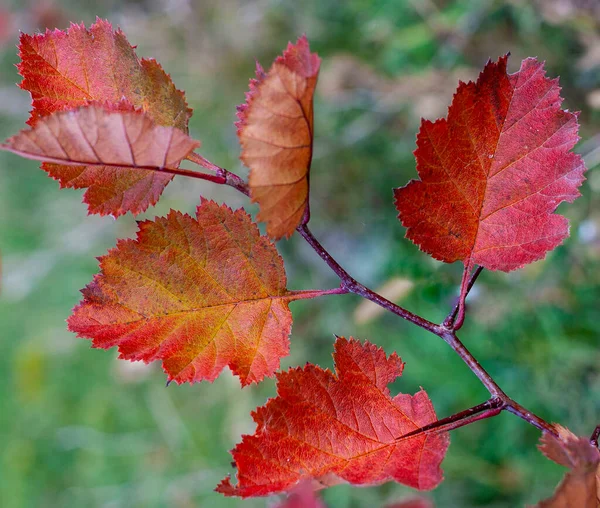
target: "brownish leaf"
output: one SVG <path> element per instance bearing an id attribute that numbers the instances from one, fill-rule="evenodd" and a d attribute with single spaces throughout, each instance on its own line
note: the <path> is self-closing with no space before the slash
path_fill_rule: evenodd
<path id="1" fill-rule="evenodd" d="M 242 148 L 241 159 L 250 169 L 249 183 L 251 200 L 260 206 L 258 220 L 267 222 L 267 234 L 274 239 L 291 236 L 301 221 L 307 207 L 309 190 L 308 180 L 313 148 L 313 97 L 320 65 L 320 58 L 310 51 L 306 37 L 302 36 L 295 45 L 289 44 L 283 55 L 277 58 L 266 75 L 261 66 L 257 65 L 257 79 L 251 80 L 246 103 L 238 107 L 238 135 Z"/>
<path id="2" fill-rule="evenodd" d="M 541 437 L 539 448 L 545 456 L 561 465 L 570 468 L 557 488 L 553 496 L 537 504 L 536 508 L 598 508 L 600 504 L 600 452 L 597 447 L 593 446 L 587 438 L 579 437 L 566 428 L 556 425 L 559 435 L 559 439 L 549 434 L 545 434 Z"/>
<path id="3" fill-rule="evenodd" d="M 132 111 L 108 111 L 96 105 L 82 107 L 71 111 L 58 112 L 38 120 L 33 128 L 24 130 L 6 141 L 0 148 L 13 152 L 25 157 L 52 163 L 74 165 L 73 174 L 91 167 L 95 170 L 96 183 L 101 186 L 102 182 L 110 179 L 113 171 L 119 171 L 124 168 L 145 169 L 161 169 L 175 167 L 200 144 L 177 128 L 158 126 L 144 113 Z"/>

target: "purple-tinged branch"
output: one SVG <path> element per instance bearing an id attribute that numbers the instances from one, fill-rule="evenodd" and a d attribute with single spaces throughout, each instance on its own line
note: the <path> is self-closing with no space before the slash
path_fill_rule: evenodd
<path id="1" fill-rule="evenodd" d="M 529 411 L 509 397 L 503 391 L 458 338 L 455 332 L 463 324 L 465 309 L 463 302 L 483 269 L 479 266 L 469 279 L 468 275 L 472 267 L 465 269 L 461 286 L 461 298 L 458 304 L 441 325 L 433 323 L 397 305 L 355 280 L 329 253 L 314 236 L 304 222 L 296 230 L 341 280 L 340 288 L 330 290 L 301 292 L 292 292 L 301 299 L 333 294 L 355 293 L 412 323 L 442 338 L 458 355 L 488 390 L 493 397 L 487 402 L 466 410 L 400 437 L 399 439 L 405 439 L 421 432 L 448 430 L 458 428 L 481 419 L 493 417 L 505 409 L 543 431 L 556 435 L 556 430 L 551 424 Z M 215 170 L 217 174 L 225 179 L 224 184 L 232 186 L 244 194 L 249 195 L 248 185 L 238 176 L 201 158 L 189 157 L 192 161 Z M 596 429 L 595 438 L 597 442 L 600 430 Z"/>
<path id="2" fill-rule="evenodd" d="M 417 436 L 423 433 L 441 432 L 445 432 L 456 429 L 474 422 L 480 420 L 495 416 L 501 412 L 505 402 L 498 398 L 491 398 L 488 401 L 432 423 L 410 432 L 399 437 L 396 441 L 400 441 Z"/>
<path id="3" fill-rule="evenodd" d="M 456 303 L 456 305 L 452 311 L 443 322 L 443 326 L 450 329 L 453 328 L 454 321 L 456 319 L 460 309 L 460 301 Z M 483 266 L 478 266 L 469 281 L 466 289 L 465 300 L 475 283 L 477 279 L 483 270 Z"/>
<path id="4" fill-rule="evenodd" d="M 347 294 L 348 290 L 343 287 L 340 287 L 327 290 L 305 290 L 289 291 L 283 298 L 289 301 L 294 301 L 306 299 L 311 299 L 323 296 L 341 294 Z"/>

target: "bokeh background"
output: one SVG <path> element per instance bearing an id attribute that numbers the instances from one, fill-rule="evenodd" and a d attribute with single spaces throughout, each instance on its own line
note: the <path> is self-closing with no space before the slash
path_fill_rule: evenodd
<path id="1" fill-rule="evenodd" d="M 559 209 L 571 219 L 571 237 L 545 260 L 512 274 L 484 273 L 471 297 L 467 321 L 460 336 L 509 394 L 548 420 L 564 423 L 577 433 L 588 434 L 600 420 L 599 321 L 600 210 L 598 206 L 600 147 L 600 3 L 596 0 L 497 1 L 493 0 L 212 0 L 105 0 L 96 4 L 79 0 L 0 0 L 0 138 L 22 129 L 29 110 L 29 94 L 17 88 L 16 48 L 18 33 L 68 26 L 69 21 L 92 23 L 97 14 L 122 27 L 140 56 L 158 58 L 196 111 L 189 125 L 192 135 L 202 141 L 204 156 L 244 176 L 234 126 L 236 104 L 242 102 L 256 57 L 266 67 L 288 42 L 305 32 L 324 61 L 316 96 L 316 145 L 312 171 L 312 230 L 355 277 L 429 319 L 440 322 L 455 300 L 462 267 L 434 262 L 405 240 L 393 206 L 391 189 L 415 176 L 413 149 L 420 118 L 443 117 L 459 80 L 473 79 L 487 60 L 511 51 L 510 68 L 517 71 L 521 58 L 534 55 L 546 61 L 550 76 L 560 75 L 567 109 L 581 110 L 581 142 L 578 146 L 590 170 L 577 203 Z M 275 505 L 277 498 L 243 501 L 223 498 L 211 490 L 231 470 L 229 449 L 254 428 L 249 412 L 275 394 L 272 380 L 243 390 L 227 371 L 215 383 L 166 387 L 160 367 L 116 360 L 116 351 L 94 350 L 66 330 L 65 320 L 98 267 L 95 259 L 121 238 L 134 236 L 136 224 L 130 215 L 118 220 L 87 215 L 80 191 L 62 190 L 31 162 L 0 152 L 0 249 L 2 260 L 2 291 L 0 295 L 0 506 L 7 508 L 44 507 L 262 507 Z M 283 359 L 282 368 L 311 362 L 330 368 L 334 333 L 372 341 L 406 360 L 405 374 L 391 389 L 412 393 L 424 386 L 442 417 L 484 401 L 487 395 L 476 379 L 442 341 L 390 315 L 376 315 L 352 294 L 293 304 L 294 323 L 290 358 Z M 511 415 L 504 415 L 452 432 L 452 443 L 444 464 L 446 481 L 428 496 L 439 507 L 516 507 L 550 495 L 564 471 L 537 452 L 538 431 Z M 339 283 L 320 259 L 297 238 L 280 242 L 291 289 L 331 288 Z M 248 203 L 232 189 L 176 179 L 147 217 L 164 214 L 170 207 L 192 213 L 201 195 L 239 207 Z M 389 484 L 371 488 L 333 487 L 322 494 L 330 508 L 379 507 L 412 494 L 403 486 Z"/>

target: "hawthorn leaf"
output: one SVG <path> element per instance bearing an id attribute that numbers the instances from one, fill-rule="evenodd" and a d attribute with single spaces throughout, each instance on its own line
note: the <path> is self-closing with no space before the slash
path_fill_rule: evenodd
<path id="1" fill-rule="evenodd" d="M 557 438 L 548 433 L 544 433 L 541 438 L 539 448 L 546 457 L 570 469 L 565 475 L 555 492 L 553 496 L 537 504 L 536 508 L 597 508 L 600 504 L 600 452 L 596 446 L 592 445 L 587 438 L 576 436 L 568 429 L 559 425 L 555 425 L 558 431 L 559 437 Z"/>
<path id="2" fill-rule="evenodd" d="M 24 130 L 7 140 L 0 148 L 28 158 L 47 162 L 74 165 L 72 169 L 74 177 L 81 171 L 86 171 L 88 176 L 93 176 L 99 189 L 107 174 L 120 171 L 124 168 L 132 168 L 139 173 L 143 168 L 160 170 L 177 167 L 182 160 L 201 144 L 180 130 L 174 127 L 157 126 L 148 115 L 137 111 L 108 111 L 96 105 L 90 105 L 67 111 L 57 112 L 38 120 L 33 128 Z M 124 200 L 135 190 L 128 179 L 118 180 L 122 190 Z M 138 181 L 146 180 L 145 174 Z M 155 190 L 160 194 L 161 188 Z"/>
<path id="3" fill-rule="evenodd" d="M 54 30 L 35 35 L 21 34 L 18 56 L 23 60 L 17 66 L 23 78 L 20 86 L 31 93 L 33 107 L 28 123 L 32 128 L 43 117 L 55 112 L 68 110 L 92 103 L 116 105 L 122 101 L 132 109 L 144 111 L 160 126 L 175 127 L 186 133 L 192 110 L 188 107 L 183 93 L 177 89 L 158 63 L 152 59 L 140 60 L 120 29 L 114 30 L 109 22 L 99 19 L 87 29 L 83 24 L 72 24 L 67 31 Z M 121 168 L 103 171 L 100 181 L 98 168 L 78 168 L 46 163 L 41 167 L 64 188 L 87 188 L 84 199 L 90 213 L 119 216 L 129 212 L 139 214 L 155 203 L 173 175 Z"/>
<path id="4" fill-rule="evenodd" d="M 238 107 L 237 133 L 241 144 L 241 160 L 250 169 L 249 184 L 251 201 L 259 204 L 258 220 L 266 222 L 268 235 L 275 240 L 291 236 L 307 210 L 309 195 L 309 176 L 313 147 L 313 97 L 320 66 L 320 57 L 310 51 L 307 37 L 301 36 L 295 45 L 289 43 L 282 56 L 277 58 L 267 73 L 257 63 L 256 78 L 250 81 L 250 91 L 246 93 L 246 103 Z"/>
<path id="5" fill-rule="evenodd" d="M 227 496 L 263 496 L 290 490 L 301 481 L 311 479 L 320 487 L 346 482 L 356 485 L 373 485 L 393 480 L 418 489 L 432 489 L 442 481 L 441 464 L 449 444 L 448 433 L 422 433 L 403 440 L 397 438 L 438 420 L 426 392 L 422 390 L 413 395 L 400 394 L 392 398 L 387 385 L 401 375 L 404 364 L 395 353 L 387 357 L 382 349 L 369 343 L 341 337 L 336 340 L 334 356 L 335 374 L 312 364 L 277 374 L 277 396 L 255 411 L 252 416 L 257 425 L 255 435 L 245 435 L 232 452 L 237 470 L 237 486 L 232 485 L 230 478 L 225 478 L 215 490 Z"/>
<path id="6" fill-rule="evenodd" d="M 577 114 L 561 109 L 558 80 L 546 78 L 542 63 L 533 58 L 523 60 L 520 70 L 512 75 L 507 73 L 507 55 L 494 62 L 488 62 L 476 82 L 460 83 L 448 112 L 448 117 L 434 122 L 423 120 L 417 138 L 416 160 L 419 178 L 394 191 L 396 207 L 408 238 L 436 259 L 446 262 L 463 261 L 467 275 L 476 264 L 494 270 L 510 271 L 542 258 L 568 236 L 569 225 L 566 218 L 553 213 L 562 201 L 572 202 L 580 195 L 578 189 L 584 179 L 585 166 L 580 156 L 570 151 L 578 140 Z"/>
<path id="7" fill-rule="evenodd" d="M 80 337 L 92 339 L 93 347 L 106 349 L 117 345 L 121 358 L 149 362 L 161 359 L 169 380 L 179 383 L 215 379 L 226 365 L 239 377 L 242 385 L 258 382 L 278 369 L 280 358 L 288 354 L 292 319 L 288 304 L 299 296 L 286 290 L 286 277 L 282 259 L 268 238 L 260 235 L 257 227 L 243 209 L 235 211 L 204 199 L 197 211 L 196 218 L 171 210 L 168 216 L 140 222 L 136 239 L 119 240 L 116 247 L 100 258 L 100 272 L 82 292 L 84 297 L 68 320 L 69 329 Z"/>

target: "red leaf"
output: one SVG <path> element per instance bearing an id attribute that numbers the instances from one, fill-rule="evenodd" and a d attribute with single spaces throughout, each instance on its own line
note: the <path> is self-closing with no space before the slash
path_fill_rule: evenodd
<path id="1" fill-rule="evenodd" d="M 288 354 L 292 318 L 287 304 L 295 297 L 286 290 L 286 278 L 282 260 L 268 238 L 259 235 L 259 230 L 243 210 L 234 211 L 210 201 L 205 201 L 198 207 L 196 219 L 172 210 L 166 217 L 140 223 L 137 240 L 120 240 L 116 247 L 100 260 L 101 273 L 82 291 L 84 298 L 68 320 L 69 328 L 80 336 L 93 339 L 93 347 L 106 348 L 118 346 L 121 358 L 146 361 L 161 360 L 169 379 L 179 383 L 215 379 L 226 365 L 240 378 L 243 386 L 272 375 L 279 366 L 280 358 Z"/>
<path id="2" fill-rule="evenodd" d="M 237 468 L 238 485 L 234 487 L 226 477 L 216 489 L 227 496 L 261 496 L 289 490 L 301 480 L 313 479 L 324 487 L 345 481 L 357 485 L 372 485 L 392 480 L 420 489 L 433 489 L 442 479 L 441 463 L 449 443 L 448 434 L 421 434 L 405 440 L 397 440 L 400 436 L 437 420 L 432 404 L 423 389 L 413 396 L 401 394 L 391 398 L 387 385 L 402 373 L 403 364 L 395 352 L 388 359 L 383 350 L 367 342 L 363 345 L 354 339 L 337 338 L 334 355 L 336 374 L 312 365 L 277 374 L 278 396 L 252 414 L 258 428 L 253 436 L 246 435 L 232 452 Z"/>
<path id="3" fill-rule="evenodd" d="M 585 169 L 582 159 L 570 151 L 577 141 L 577 115 L 560 109 L 559 82 L 545 78 L 543 64 L 531 58 L 523 61 L 519 72 L 510 75 L 506 73 L 507 55 L 496 63 L 488 63 L 476 83 L 460 84 L 448 112 L 448 118 L 431 122 L 424 120 L 417 138 L 417 170 L 421 179 L 395 190 L 395 200 L 401 222 L 408 230 L 406 236 L 435 258 L 445 262 L 463 261 L 468 270 L 476 264 L 492 270 L 510 271 L 542 258 L 568 236 L 568 220 L 553 213 L 561 201 L 571 202 L 579 196 L 578 188 L 582 182 Z"/>
<path id="4" fill-rule="evenodd" d="M 544 433 L 540 441 L 539 449 L 550 459 L 570 469 L 557 488 L 553 496 L 537 504 L 537 508 L 597 508 L 600 504 L 600 452 L 597 447 L 592 445 L 588 438 L 578 437 L 566 428 L 555 424 L 560 438 L 556 438 L 550 434 Z"/>
<path id="5" fill-rule="evenodd" d="M 99 19 L 87 30 L 84 25 L 72 24 L 68 31 L 55 30 L 31 36 L 22 34 L 18 53 L 23 61 L 17 66 L 24 79 L 19 86 L 31 93 L 33 108 L 28 124 L 35 126 L 39 119 L 54 112 L 72 109 L 94 102 L 111 105 L 124 101 L 132 107 L 146 112 L 158 125 L 175 127 L 187 133 L 187 126 L 191 111 L 187 106 L 183 93 L 176 89 L 170 78 L 155 60 L 138 60 L 134 50 L 120 30 L 114 31 L 109 22 Z M 128 169 L 103 170 L 101 182 L 97 182 L 99 168 L 77 168 L 43 163 L 42 168 L 61 183 L 61 187 L 88 188 L 83 200 L 89 205 L 90 213 L 121 215 L 129 211 L 136 214 L 145 210 L 156 201 L 173 176 Z"/>
<path id="6" fill-rule="evenodd" d="M 251 202 L 258 202 L 260 207 L 258 220 L 267 222 L 267 231 L 270 237 L 278 239 L 284 236 L 289 237 L 300 223 L 307 207 L 309 190 L 308 181 L 313 147 L 313 97 L 320 65 L 320 58 L 310 51 L 306 36 L 301 36 L 295 45 L 289 44 L 283 55 L 277 58 L 267 74 L 257 63 L 256 78 L 250 81 L 250 90 L 246 95 L 247 103 L 238 107 L 238 135 L 242 149 L 241 160 L 250 170 L 249 183 Z"/>

